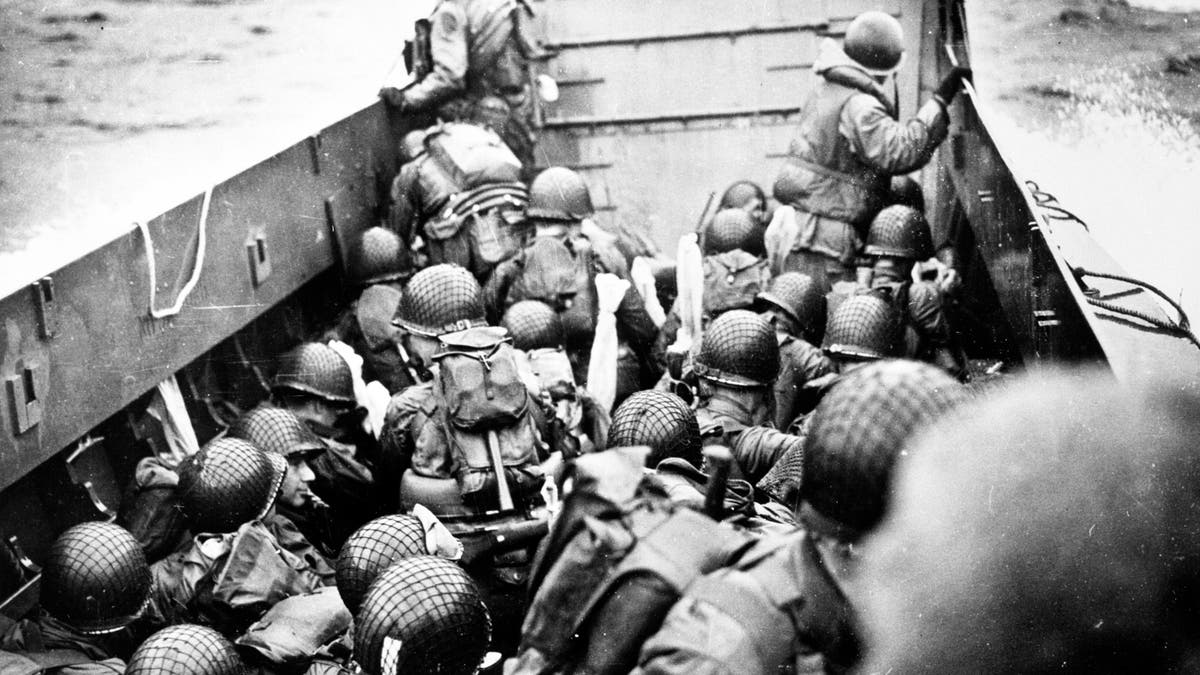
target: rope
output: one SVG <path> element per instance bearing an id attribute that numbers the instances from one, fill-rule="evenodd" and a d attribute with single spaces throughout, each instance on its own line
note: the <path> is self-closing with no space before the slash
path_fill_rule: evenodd
<path id="1" fill-rule="evenodd" d="M 201 275 L 206 252 L 206 229 L 212 193 L 212 187 L 204 192 L 198 226 L 197 249 L 191 276 L 179 293 L 174 304 L 166 309 L 156 309 L 157 269 L 153 243 L 147 223 L 139 221 L 135 223 L 142 236 L 146 255 L 148 275 L 150 283 L 149 296 L 149 315 L 155 319 L 161 319 L 177 315 L 181 310 L 186 300 L 197 284 Z"/>
<path id="2" fill-rule="evenodd" d="M 1184 309 L 1176 302 L 1152 284 L 1124 275 L 1091 271 L 1078 266 L 1073 271 L 1078 278 L 1086 276 L 1116 280 L 1147 289 L 1165 300 L 1178 313 L 1179 319 L 1174 322 L 1097 298 L 1086 297 L 1088 304 L 1116 313 L 1136 318 L 1160 329 L 1181 335 L 1200 348 L 1200 341 L 1190 328 L 1190 321 Z"/>
<path id="3" fill-rule="evenodd" d="M 1057 198 L 1051 193 L 1042 190 L 1034 180 L 1026 180 L 1025 184 L 1034 198 L 1037 206 L 1046 212 L 1047 217 L 1055 220 L 1072 221 L 1082 226 L 1085 231 L 1090 231 L 1088 225 L 1074 213 L 1061 206 Z"/>

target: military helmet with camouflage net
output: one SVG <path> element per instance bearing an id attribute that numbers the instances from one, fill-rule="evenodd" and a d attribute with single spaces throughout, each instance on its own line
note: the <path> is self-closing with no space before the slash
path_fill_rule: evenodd
<path id="1" fill-rule="evenodd" d="M 647 466 L 652 468 L 665 459 L 672 457 L 683 458 L 698 468 L 701 464 L 701 442 L 698 424 L 695 414 L 687 404 L 676 395 L 659 391 L 649 390 L 634 393 L 622 403 L 613 414 L 608 439 L 608 447 L 648 446 L 652 449 L 647 457 Z"/>
<path id="2" fill-rule="evenodd" d="M 212 441 L 182 462 L 179 468 L 179 483 L 177 491 L 183 511 L 194 533 L 224 533 L 236 531 L 243 523 L 263 517 L 274 504 L 287 470 L 287 462 L 282 456 L 265 452 L 247 441 L 226 436 Z"/>
<path id="3" fill-rule="evenodd" d="M 778 344 L 773 326 L 765 318 L 746 310 L 732 310 L 719 315 L 705 330 L 700 351 L 694 362 L 694 371 L 700 377 L 715 383 L 738 388 L 751 388 L 769 386 L 777 379 L 780 367 Z"/>
<path id="4" fill-rule="evenodd" d="M 913 260 L 926 260 L 934 254 L 930 227 L 922 212 L 905 205 L 893 205 L 885 208 L 878 213 L 871 223 L 864 251 L 867 256 L 888 256 Z"/>
<path id="5" fill-rule="evenodd" d="M 280 355 L 277 371 L 271 385 L 273 391 L 290 390 L 318 397 L 336 404 L 351 404 L 355 402 L 352 372 L 347 362 L 328 345 L 308 341 Z"/>
<path id="6" fill-rule="evenodd" d="M 424 528 L 417 517 L 406 514 L 394 514 L 377 518 L 365 524 L 353 533 L 343 545 L 337 559 L 336 574 L 337 588 L 346 606 L 352 614 L 356 614 L 370 586 L 386 568 L 402 558 L 428 554 Z"/>
<path id="7" fill-rule="evenodd" d="M 802 497 L 819 513 L 859 532 L 869 531 L 881 520 L 888 503 L 893 467 L 910 437 L 937 419 L 968 396 L 964 387 L 944 371 L 932 365 L 909 360 L 885 360 L 862 366 L 843 376 L 815 409 L 804 447 Z"/>
<path id="8" fill-rule="evenodd" d="M 370 675 L 404 673 L 435 673 L 450 675 L 474 673 L 487 652 L 491 634 L 491 618 L 472 579 L 455 563 L 434 556 L 414 556 L 399 560 L 382 573 L 370 587 L 358 613 L 354 634 L 355 660 Z"/>
<path id="9" fill-rule="evenodd" d="M 704 255 L 714 255 L 740 249 L 754 255 L 760 255 L 764 252 L 763 231 L 760 225 L 755 222 L 751 214 L 740 208 L 729 208 L 718 211 L 706 229 L 704 239 Z"/>
<path id="10" fill-rule="evenodd" d="M 502 326 L 507 329 L 513 341 L 513 346 L 518 349 L 527 350 L 561 347 L 565 341 L 564 331 L 560 315 L 551 307 L 545 303 L 537 300 L 523 300 L 512 305 L 505 313 L 502 319 Z"/>
<path id="11" fill-rule="evenodd" d="M 839 360 L 864 361 L 898 356 L 901 323 L 898 314 L 887 300 L 874 293 L 866 293 L 848 297 L 839 304 L 829 317 L 822 346 L 827 354 Z"/>
<path id="12" fill-rule="evenodd" d="M 264 405 L 251 410 L 234 422 L 227 433 L 230 437 L 248 441 L 263 451 L 287 457 L 296 454 L 311 455 L 320 453 L 326 449 L 326 444 L 301 421 L 296 415 L 287 409 Z"/>
<path id="13" fill-rule="evenodd" d="M 411 278 L 403 292 L 394 323 L 417 335 L 435 337 L 477 326 L 486 325 L 481 287 L 475 277 L 464 268 L 450 264 L 438 264 L 423 269 Z"/>
<path id="14" fill-rule="evenodd" d="M 96 634 L 120 630 L 138 617 L 149 602 L 152 578 L 143 550 L 135 538 L 121 526 L 105 522 L 86 522 L 69 528 L 55 540 L 42 568 L 40 599 L 42 606 L 48 614 L 83 633 Z"/>
<path id="15" fill-rule="evenodd" d="M 824 331 L 826 322 L 826 302 L 821 287 L 809 276 L 799 272 L 787 272 L 772 278 L 766 289 L 758 294 L 756 298 L 759 307 L 767 305 L 777 308 L 794 321 L 803 333 L 802 337 L 811 342 L 819 343 Z"/>
<path id="16" fill-rule="evenodd" d="M 528 203 L 526 209 L 527 216 L 532 219 L 567 222 L 577 222 L 593 216 L 595 211 L 589 189 L 581 176 L 573 170 L 563 167 L 550 167 L 538 174 L 530 186 Z"/>
<path id="17" fill-rule="evenodd" d="M 890 182 L 889 191 L 886 201 L 888 205 L 898 204 L 907 206 L 921 212 L 925 212 L 925 201 L 922 186 L 909 176 L 893 176 Z"/>
<path id="18" fill-rule="evenodd" d="M 397 234 L 387 228 L 376 226 L 363 231 L 350 261 L 350 275 L 354 282 L 364 286 L 397 281 L 401 279 L 406 271 L 403 262 L 403 244 Z"/>
<path id="19" fill-rule="evenodd" d="M 192 675 L 249 675 L 250 671 L 230 642 L 213 628 L 194 624 L 180 624 L 167 627 L 153 634 L 134 652 L 125 671 L 126 675 L 176 675 L 183 672 Z"/>

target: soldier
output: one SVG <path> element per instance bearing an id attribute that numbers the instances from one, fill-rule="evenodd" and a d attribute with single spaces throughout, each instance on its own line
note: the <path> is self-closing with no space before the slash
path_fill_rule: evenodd
<path id="1" fill-rule="evenodd" d="M 126 675 L 175 675 L 179 673 L 193 673 L 207 675 L 248 675 L 250 670 L 236 651 L 234 645 L 218 632 L 208 627 L 194 624 L 182 624 L 165 628 L 151 635 L 135 652 L 130 660 Z"/>
<path id="2" fill-rule="evenodd" d="M 893 467 L 901 461 L 908 439 L 961 402 L 967 395 L 961 386 L 935 367 L 909 361 L 885 361 L 860 368 L 840 383 L 815 411 L 812 431 L 802 448 L 790 453 L 803 468 L 780 494 L 789 499 L 806 528 L 791 535 L 764 539 L 731 567 L 711 574 L 693 583 L 665 619 L 662 629 L 643 646 L 638 673 L 774 673 L 787 667 L 799 672 L 840 672 L 856 664 L 863 643 L 855 622 L 857 542 L 876 527 L 887 511 Z"/>
<path id="3" fill-rule="evenodd" d="M 539 174 L 531 186 L 527 215 L 535 227 L 534 240 L 514 257 L 497 266 L 484 288 L 485 305 L 492 321 L 498 321 L 506 309 L 517 302 L 529 299 L 541 300 L 560 313 L 566 335 L 566 344 L 577 382 L 587 384 L 587 368 L 599 310 L 595 279 L 597 274 L 608 272 L 628 281 L 629 275 L 624 258 L 616 248 L 583 235 L 585 222 L 589 222 L 595 210 L 587 186 L 577 173 L 562 167 L 552 167 Z M 615 397 L 618 403 L 633 391 L 653 385 L 661 372 L 652 355 L 657 329 L 636 289 L 630 286 L 616 309 L 617 331 L 622 344 L 618 381 L 622 386 Z"/>
<path id="4" fill-rule="evenodd" d="M 371 467 L 375 464 L 378 453 L 377 442 L 361 428 L 365 410 L 357 406 L 350 366 L 336 351 L 324 344 L 309 342 L 298 346 L 280 356 L 277 371 L 271 383 L 271 404 L 289 410 L 322 439 L 327 449 L 315 457 L 311 464 L 315 476 L 312 482 L 313 492 L 329 505 L 331 529 L 329 540 L 324 543 L 336 550 L 350 533 L 379 513 L 381 491 L 377 491 Z"/>
<path id="5" fill-rule="evenodd" d="M 69 528 L 55 540 L 43 565 L 40 589 L 41 614 L 37 618 L 24 620 L 8 625 L 0 636 L 0 672 L 35 673 L 43 672 L 76 675 L 125 672 L 123 645 L 129 639 L 123 630 L 140 617 L 150 598 L 151 574 L 140 545 L 129 532 L 117 525 L 101 522 L 87 522 Z"/>
<path id="6" fill-rule="evenodd" d="M 721 315 L 710 324 L 704 335 L 699 353 L 694 360 L 694 372 L 698 376 L 699 402 L 696 413 L 704 445 L 722 445 L 732 449 L 735 461 L 731 476 L 754 484 L 765 474 L 782 454 L 802 440 L 773 429 L 774 411 L 773 388 L 779 373 L 779 348 L 774 328 L 765 318 L 745 310 L 732 310 Z"/>
<path id="7" fill-rule="evenodd" d="M 718 212 L 706 229 L 702 247 L 703 293 L 702 305 L 705 315 L 710 319 L 727 310 L 749 308 L 754 302 L 756 295 L 764 289 L 770 278 L 767 262 L 762 258 L 763 250 L 761 231 L 748 212 L 738 209 L 725 209 Z"/>
<path id="8" fill-rule="evenodd" d="M 902 321 L 904 355 L 938 365 L 963 381 L 967 377 L 966 357 L 944 311 L 945 298 L 941 288 L 933 281 L 912 281 L 913 270 L 916 264 L 933 256 L 932 240 L 928 223 L 921 212 L 905 205 L 892 205 L 882 210 L 872 221 L 864 253 L 872 261 L 871 291 L 891 302 Z"/>
<path id="9" fill-rule="evenodd" d="M 376 226 L 363 231 L 350 262 L 350 280 L 359 291 L 358 297 L 343 311 L 334 327 L 322 336 L 322 341 L 338 340 L 348 345 L 363 358 L 362 376 L 365 381 L 378 381 L 390 392 L 397 392 L 414 383 L 397 349 L 399 334 L 391 322 L 400 299 L 402 283 L 411 274 L 412 266 L 406 260 L 406 247 L 395 233 L 385 228 Z"/>
<path id="10" fill-rule="evenodd" d="M 764 291 L 757 295 L 756 306 L 761 315 L 774 323 L 780 350 L 780 373 L 774 386 L 776 410 L 775 421 L 776 428 L 787 429 L 797 417 L 811 410 L 801 395 L 803 387 L 809 382 L 834 372 L 836 368 L 815 344 L 820 344 L 824 331 L 826 308 L 825 300 L 812 278 L 794 271 L 775 277 Z"/>
<path id="11" fill-rule="evenodd" d="M 731 184 L 722 195 L 718 207 L 720 209 L 735 208 L 743 210 L 752 216 L 753 221 L 761 228 L 765 228 L 769 220 L 767 216 L 767 197 L 761 186 L 751 181 L 743 180 Z"/>
<path id="12" fill-rule="evenodd" d="M 402 89 L 387 87 L 379 93 L 386 102 L 402 113 L 432 112 L 437 108 L 458 103 L 471 107 L 486 96 L 496 97 L 508 107 L 504 140 L 527 167 L 533 166 L 535 92 L 530 85 L 530 59 L 539 51 L 523 35 L 524 12 L 532 15 L 525 2 L 517 0 L 440 0 L 429 20 L 428 55 L 431 61 L 428 72 L 415 72 L 418 80 Z"/>
<path id="13" fill-rule="evenodd" d="M 1200 403 L 1193 386 L 1159 382 L 1130 388 L 1115 381 L 1110 372 L 1039 373 L 992 399 L 982 399 L 922 438 L 897 476 L 895 504 L 886 523 L 863 550 L 863 619 L 871 639 L 863 672 L 988 673 L 1060 673 L 1196 672 L 1197 662 L 1197 605 L 1194 598 L 1200 524 L 1196 440 L 1200 435 Z"/>
<path id="14" fill-rule="evenodd" d="M 883 205 L 892 175 L 904 174 L 925 165 L 947 132 L 947 107 L 971 72 L 957 67 L 940 83 L 933 97 L 910 119 L 900 123 L 897 118 L 897 101 L 885 86 L 902 63 L 904 42 L 899 22 L 889 14 L 875 11 L 859 14 L 847 29 L 842 47 L 832 40 L 823 41 L 814 69 L 821 80 L 801 110 L 798 135 L 790 145 L 789 158 L 774 184 L 774 198 L 793 209 L 778 209 L 766 235 L 773 272 L 801 271 L 826 287 L 839 280 L 854 281 L 855 261 L 871 219 Z"/>

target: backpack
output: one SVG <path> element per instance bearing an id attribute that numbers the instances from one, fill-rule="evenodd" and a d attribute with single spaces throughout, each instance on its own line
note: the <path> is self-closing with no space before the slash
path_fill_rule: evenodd
<path id="1" fill-rule="evenodd" d="M 677 508 L 655 486 L 641 481 L 632 499 L 616 501 L 601 489 L 591 489 L 577 472 L 591 464 L 609 464 L 596 470 L 600 483 L 639 480 L 641 465 L 630 461 L 627 467 L 611 466 L 623 462 L 619 450 L 582 456 L 576 462 L 576 489 L 567 496 L 562 513 L 539 551 L 531 575 L 531 603 L 523 625 L 521 647 L 511 672 L 522 674 L 557 672 L 628 673 L 635 664 L 642 642 L 655 633 L 683 590 L 696 578 L 730 563 L 752 544 L 749 537 L 687 508 Z"/>
<path id="2" fill-rule="evenodd" d="M 528 390 L 520 375 L 511 342 L 505 329 L 496 327 L 476 327 L 439 337 L 441 348 L 433 357 L 439 367 L 433 394 L 413 420 L 414 455 L 413 468 L 418 474 L 435 478 L 455 478 L 465 504 L 478 510 L 511 510 L 521 506 L 542 488 L 543 478 L 537 452 L 542 443 L 530 411 Z M 505 480 L 501 484 L 496 475 L 497 467 L 502 467 Z"/>
<path id="3" fill-rule="evenodd" d="M 516 254 L 528 238 L 531 227 L 524 218 L 524 208 L 527 201 L 527 190 L 521 183 L 497 183 L 483 185 L 453 195 L 441 213 L 426 222 L 423 229 L 429 264 L 450 263 L 469 269 L 478 278 L 485 277 L 496 264 Z"/>
<path id="4" fill-rule="evenodd" d="M 562 241 L 552 237 L 537 237 L 523 250 L 520 261 L 522 267 L 519 278 L 515 280 L 507 298 L 509 304 L 524 300 L 540 300 L 561 314 L 568 311 L 582 295 L 587 293 L 590 283 L 590 275 L 588 271 Z"/>
<path id="5" fill-rule="evenodd" d="M 454 182 L 466 190 L 499 183 L 518 183 L 521 178 L 521 163 L 509 147 L 494 132 L 472 124 L 452 123 L 433 127 L 425 140 L 425 146 L 430 156 L 444 169 Z"/>
<path id="6" fill-rule="evenodd" d="M 756 296 L 766 288 L 770 278 L 769 262 L 739 249 L 723 253 L 707 256 L 703 260 L 703 311 L 710 318 L 729 310 L 748 308 L 754 303 Z"/>

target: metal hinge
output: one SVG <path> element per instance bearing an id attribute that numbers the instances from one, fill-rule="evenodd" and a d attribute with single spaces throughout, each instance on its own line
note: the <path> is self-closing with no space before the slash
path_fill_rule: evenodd
<path id="1" fill-rule="evenodd" d="M 55 292 L 53 279 L 48 275 L 31 284 L 40 335 L 43 339 L 53 338 L 58 331 L 59 323 L 55 300 Z"/>
<path id="2" fill-rule="evenodd" d="M 15 375 L 8 377 L 5 382 L 10 404 L 10 412 L 12 416 L 16 435 L 23 433 L 42 422 L 42 405 L 39 394 L 37 381 L 39 368 L 36 364 L 25 366 L 18 360 Z"/>
<path id="3" fill-rule="evenodd" d="M 260 285 L 270 276 L 272 268 L 265 235 L 261 230 L 250 234 L 245 243 L 252 281 L 255 287 Z"/>

